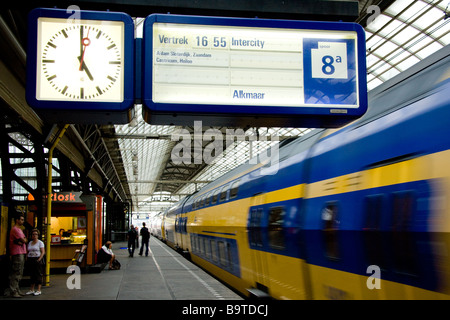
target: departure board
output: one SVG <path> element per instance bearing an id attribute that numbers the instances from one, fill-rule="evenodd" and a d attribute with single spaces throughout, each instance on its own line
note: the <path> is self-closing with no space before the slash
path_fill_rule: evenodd
<path id="1" fill-rule="evenodd" d="M 144 79 L 144 98 L 149 108 L 159 111 L 166 107 L 178 106 L 177 110 L 219 113 L 226 112 L 268 114 L 280 112 L 286 114 L 314 113 L 318 108 L 327 109 L 326 114 L 347 114 L 351 111 L 365 109 L 366 87 L 360 85 L 361 80 L 365 82 L 365 73 L 360 73 L 362 67 L 365 71 L 365 57 L 362 62 L 357 56 L 365 55 L 365 51 L 359 53 L 361 33 L 358 27 L 348 23 L 318 23 L 271 21 L 252 19 L 227 19 L 194 17 L 190 20 L 168 16 L 177 23 L 169 23 L 153 17 L 151 24 L 146 26 L 144 59 L 147 63 Z"/>

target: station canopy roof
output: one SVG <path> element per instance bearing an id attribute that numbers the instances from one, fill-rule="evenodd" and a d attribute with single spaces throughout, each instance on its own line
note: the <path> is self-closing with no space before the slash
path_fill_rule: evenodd
<path id="1" fill-rule="evenodd" d="M 141 105 L 136 105 L 136 118 L 128 125 L 116 125 L 115 129 L 127 177 L 133 204 L 133 211 L 152 214 L 162 211 L 175 201 L 198 190 L 207 183 L 214 180 L 249 159 L 250 151 L 254 155 L 276 142 L 264 141 L 260 138 L 250 146 L 249 142 L 235 142 L 210 164 L 196 164 L 193 158 L 191 164 L 175 164 L 171 159 L 171 151 L 180 141 L 170 139 L 182 128 L 174 126 L 150 125 L 143 121 L 141 114 Z M 373 89 L 385 81 L 404 71 L 429 55 L 450 44 L 450 18 L 445 18 L 449 1 L 431 0 L 399 0 L 395 1 L 359 1 L 359 9 L 360 15 L 357 21 L 366 28 L 367 70 L 368 90 Z M 307 128 L 250 128 L 245 135 L 276 136 L 281 140 L 302 135 L 311 130 Z M 137 35 L 142 32 L 143 18 L 135 18 Z M 380 14 L 373 10 L 373 5 L 378 5 Z M 226 128 L 218 128 L 225 135 Z M 203 147 L 211 142 L 205 140 Z M 189 130 L 194 132 L 193 126 Z"/>
<path id="2" fill-rule="evenodd" d="M 411 1 L 407 0 L 396 0 L 389 6 L 372 22 L 366 26 L 367 72 L 369 91 L 394 76 L 404 71 L 423 59 L 450 43 L 450 17 L 446 18 L 446 11 L 448 16 L 449 5 L 450 1 L 428 0 Z"/>

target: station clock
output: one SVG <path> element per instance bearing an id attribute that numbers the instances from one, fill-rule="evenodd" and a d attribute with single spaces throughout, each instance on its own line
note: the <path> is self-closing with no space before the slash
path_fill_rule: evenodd
<path id="1" fill-rule="evenodd" d="M 29 14 L 30 29 L 27 68 L 28 77 L 27 88 L 27 102 L 51 121 L 53 114 L 63 118 L 59 122 L 71 123 L 75 119 L 95 123 L 110 122 L 120 123 L 128 122 L 129 111 L 134 101 L 134 24 L 131 17 L 123 13 L 111 12 L 79 11 L 76 20 L 66 10 L 54 9 L 35 9 Z"/>

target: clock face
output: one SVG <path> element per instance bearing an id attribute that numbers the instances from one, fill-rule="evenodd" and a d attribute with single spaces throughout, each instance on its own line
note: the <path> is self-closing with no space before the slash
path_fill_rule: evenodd
<path id="1" fill-rule="evenodd" d="M 39 18 L 38 23 L 37 73 L 36 100 L 81 101 L 116 102 L 123 102 L 124 54 L 124 26 L 122 21 L 110 21 L 80 20 L 80 23 L 70 23 L 70 20 L 53 18 Z"/>

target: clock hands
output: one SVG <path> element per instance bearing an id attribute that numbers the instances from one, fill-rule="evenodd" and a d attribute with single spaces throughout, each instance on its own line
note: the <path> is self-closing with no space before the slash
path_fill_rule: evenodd
<path id="1" fill-rule="evenodd" d="M 83 38 L 83 26 L 81 26 L 80 35 L 80 40 L 81 38 L 80 45 L 80 56 L 78 57 L 79 63 L 80 61 L 79 71 L 85 71 L 91 81 L 93 81 L 94 80 L 92 75 L 86 65 L 85 60 L 84 62 L 84 57 L 86 49 L 90 44 L 89 33 L 90 29 L 88 29 L 88 31 L 87 36 Z"/>
<path id="2" fill-rule="evenodd" d="M 85 63 L 82 59 L 82 56 L 79 56 L 78 59 L 80 62 L 80 71 L 83 71 L 84 70 L 91 81 L 95 80 L 94 79 L 88 68 Z"/>

